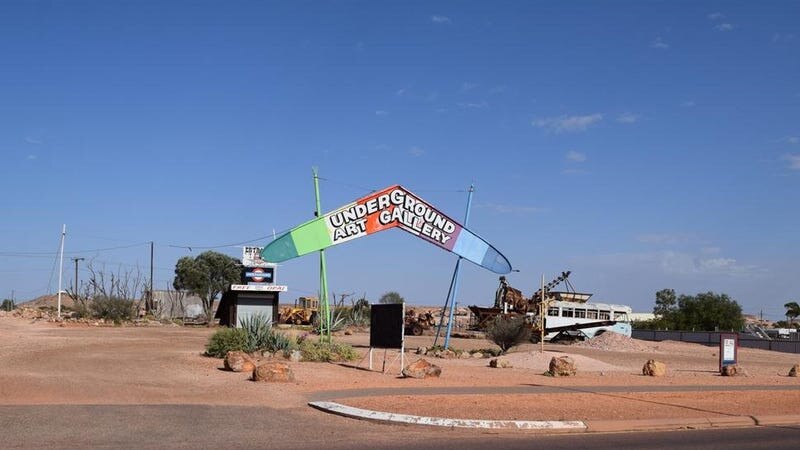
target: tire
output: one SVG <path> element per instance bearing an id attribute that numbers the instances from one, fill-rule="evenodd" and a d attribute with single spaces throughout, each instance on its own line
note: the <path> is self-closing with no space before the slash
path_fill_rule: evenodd
<path id="1" fill-rule="evenodd" d="M 410 330 L 412 335 L 417 336 L 419 336 L 423 334 L 423 328 L 419 324 L 415 324 L 413 325 L 412 325 Z"/>

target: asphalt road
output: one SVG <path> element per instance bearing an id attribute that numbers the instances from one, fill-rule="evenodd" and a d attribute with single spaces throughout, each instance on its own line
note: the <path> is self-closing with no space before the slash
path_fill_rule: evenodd
<path id="1" fill-rule="evenodd" d="M 677 448 L 734 450 L 741 449 L 796 449 L 799 427 L 761 427 L 741 429 L 693 430 L 651 433 L 639 433 L 546 435 L 520 432 L 501 432 L 397 426 L 363 422 L 322 413 L 308 408 L 283 408 L 193 405 L 149 405 L 145 406 L 95 405 L 39 405 L 35 406 L 0 406 L 0 447 L 4 449 L 233 449 L 417 449 L 460 450 L 496 448 L 501 449 L 644 449 L 673 449 Z"/>

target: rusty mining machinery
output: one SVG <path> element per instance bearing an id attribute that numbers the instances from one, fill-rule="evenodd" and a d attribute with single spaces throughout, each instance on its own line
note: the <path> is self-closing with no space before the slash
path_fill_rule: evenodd
<path id="1" fill-rule="evenodd" d="M 547 313 L 548 307 L 552 302 L 559 301 L 586 303 L 592 294 L 576 292 L 569 280 L 570 271 L 565 271 L 536 291 L 527 299 L 521 291 L 510 286 L 504 277 L 500 276 L 500 285 L 497 290 L 494 307 L 488 308 L 474 305 L 469 307 L 473 315 L 472 328 L 484 331 L 498 315 L 513 316 L 525 316 L 525 322 L 532 329 L 532 340 L 537 341 L 538 337 L 542 335 L 542 324 L 544 324 L 544 334 L 574 332 L 586 328 L 612 325 L 617 322 L 610 320 L 603 320 L 584 323 L 577 323 L 555 327 L 547 327 Z M 561 283 L 565 284 L 567 290 L 561 291 L 552 290 Z"/>

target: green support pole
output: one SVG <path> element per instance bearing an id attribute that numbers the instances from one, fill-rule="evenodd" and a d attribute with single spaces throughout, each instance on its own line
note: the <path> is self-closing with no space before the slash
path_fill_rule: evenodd
<path id="1" fill-rule="evenodd" d="M 320 255 L 320 312 L 319 316 L 320 320 L 320 341 L 331 342 L 330 311 L 330 307 L 328 297 L 326 261 L 324 249 L 319 251 Z M 316 217 L 322 217 L 321 204 L 319 190 L 319 182 L 317 168 L 312 168 L 316 204 L 315 213 Z"/>

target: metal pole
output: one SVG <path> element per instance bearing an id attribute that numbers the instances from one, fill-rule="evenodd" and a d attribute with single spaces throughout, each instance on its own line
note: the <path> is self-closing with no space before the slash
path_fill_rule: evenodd
<path id="1" fill-rule="evenodd" d="M 452 296 L 452 300 L 450 303 L 450 311 L 445 340 L 444 348 L 449 349 L 449 342 L 452 329 L 453 321 L 455 310 L 455 305 L 458 292 L 458 283 L 461 258 L 459 257 L 454 270 Z M 468 226 L 472 197 L 474 190 L 474 186 L 472 183 L 469 189 L 467 205 L 465 214 L 464 227 Z"/>
<path id="2" fill-rule="evenodd" d="M 540 353 L 544 353 L 545 324 L 545 315 L 547 311 L 547 305 L 545 304 L 544 275 L 542 273 L 541 280 L 541 285 L 540 322 Z"/>
<path id="3" fill-rule="evenodd" d="M 59 276 L 59 284 L 57 298 L 57 316 L 60 320 L 61 316 L 62 281 L 63 263 L 63 255 L 64 243 L 66 231 L 66 226 L 67 225 L 63 224 L 60 245 L 60 253 Z"/>
<path id="4" fill-rule="evenodd" d="M 454 271 L 448 291 L 446 301 L 441 311 L 439 323 L 437 327 L 437 331 L 434 342 L 434 348 L 437 344 L 439 338 L 441 334 L 441 329 L 444 322 L 445 315 L 448 309 L 449 304 L 454 285 L 456 278 L 457 271 L 455 269 Z M 457 268 L 460 263 L 461 258 L 460 256 L 457 262 Z"/>
<path id="5" fill-rule="evenodd" d="M 75 292 L 76 298 L 79 294 L 78 271 L 78 262 L 83 260 L 86 258 L 80 257 L 73 257 L 72 259 L 74 263 L 75 267 L 75 275 L 74 279 L 75 285 Z"/>
<path id="6" fill-rule="evenodd" d="M 148 303 L 146 308 L 148 313 L 151 313 L 153 308 L 153 277 L 154 255 L 154 243 L 152 240 L 150 243 L 150 280 L 148 294 Z"/>
<path id="7" fill-rule="evenodd" d="M 327 294 L 327 275 L 325 254 L 324 249 L 320 251 L 320 340 L 331 342 L 330 315 L 330 307 Z M 312 168 L 315 196 L 315 217 L 322 217 L 320 194 L 319 193 L 319 180 L 317 168 Z"/>

